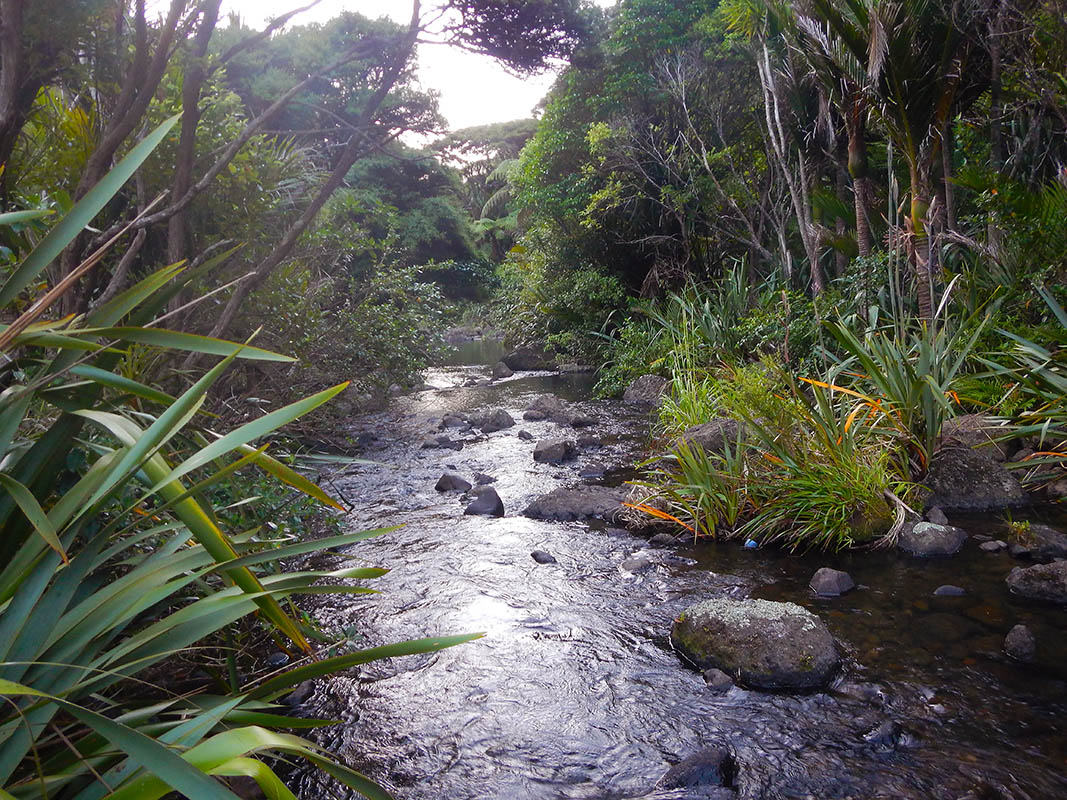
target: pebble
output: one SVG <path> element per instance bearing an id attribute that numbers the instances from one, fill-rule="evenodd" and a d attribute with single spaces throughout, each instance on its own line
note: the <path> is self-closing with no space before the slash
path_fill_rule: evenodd
<path id="1" fill-rule="evenodd" d="M 957 597 L 966 595 L 966 590 L 961 587 L 953 585 L 943 585 L 936 588 L 934 594 L 935 596 L 946 597 Z"/>

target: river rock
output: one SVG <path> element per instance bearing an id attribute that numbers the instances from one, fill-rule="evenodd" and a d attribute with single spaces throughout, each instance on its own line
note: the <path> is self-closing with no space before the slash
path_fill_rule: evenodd
<path id="1" fill-rule="evenodd" d="M 942 448 L 933 457 L 924 483 L 930 489 L 924 505 L 928 508 L 937 506 L 946 512 L 982 512 L 1027 506 L 1028 500 L 1018 480 L 1001 464 L 979 451 L 957 446 Z"/>
<path id="2" fill-rule="evenodd" d="M 547 370 L 554 369 L 555 365 L 554 359 L 543 349 L 536 347 L 525 345 L 519 347 L 511 353 L 505 356 L 500 360 L 509 368 L 516 371 L 533 370 Z"/>
<path id="3" fill-rule="evenodd" d="M 958 552 L 967 538 L 967 534 L 959 528 L 927 522 L 920 522 L 913 525 L 906 525 L 898 537 L 897 546 L 912 555 L 923 557 L 952 555 Z"/>
<path id="4" fill-rule="evenodd" d="M 708 688 L 715 693 L 724 693 L 734 686 L 733 679 L 723 671 L 715 668 L 704 670 L 703 677 Z"/>
<path id="5" fill-rule="evenodd" d="M 598 478 L 603 477 L 607 470 L 606 466 L 598 462 L 590 462 L 581 468 L 578 473 L 579 477 L 587 479 L 592 478 Z"/>
<path id="6" fill-rule="evenodd" d="M 530 503 L 523 513 L 528 518 L 562 521 L 567 521 L 595 517 L 615 521 L 623 509 L 622 503 L 627 497 L 626 491 L 618 488 L 590 485 L 581 485 L 568 488 L 561 487 L 554 490 Z"/>
<path id="7" fill-rule="evenodd" d="M 620 568 L 623 572 L 638 573 L 651 569 L 654 565 L 649 559 L 642 556 L 637 556 L 625 560 L 620 564 Z"/>
<path id="8" fill-rule="evenodd" d="M 998 552 L 1008 548 L 1008 544 L 1002 540 L 994 540 L 981 543 L 979 547 L 982 551 L 989 552 Z"/>
<path id="9" fill-rule="evenodd" d="M 560 439 L 546 439 L 538 442 L 535 447 L 533 457 L 536 462 L 543 463 L 558 464 L 576 457 L 576 445 L 572 441 Z"/>
<path id="10" fill-rule="evenodd" d="M 668 385 L 668 380 L 661 376 L 650 374 L 645 374 L 633 380 L 626 388 L 623 395 L 623 402 L 628 405 L 633 405 L 651 408 L 657 407 L 660 403 Z"/>
<path id="11" fill-rule="evenodd" d="M 940 525 L 948 525 L 949 521 L 943 510 L 939 506 L 934 506 L 928 509 L 924 515 L 926 521 Z"/>
<path id="12" fill-rule="evenodd" d="M 649 540 L 649 544 L 656 546 L 665 546 L 673 544 L 676 542 L 676 536 L 673 534 L 664 532 L 662 533 L 658 533 L 652 536 Z"/>
<path id="13" fill-rule="evenodd" d="M 512 427 L 517 423 L 506 410 L 498 408 L 472 420 L 472 424 L 486 433 L 494 432 Z"/>
<path id="14" fill-rule="evenodd" d="M 528 405 L 525 410 L 527 414 L 541 415 L 537 419 L 543 419 L 550 418 L 558 420 L 566 420 L 567 418 L 564 406 L 557 396 L 550 394 L 542 394 L 534 398 Z"/>
<path id="15" fill-rule="evenodd" d="M 477 515 L 499 517 L 504 516 L 505 510 L 501 499 L 495 489 L 488 487 L 482 487 L 475 490 L 474 499 L 467 507 L 464 512 L 465 515 Z"/>
<path id="16" fill-rule="evenodd" d="M 1028 528 L 1020 532 L 1011 552 L 1014 556 L 1027 558 L 1041 562 L 1047 562 L 1057 558 L 1067 558 L 1067 535 L 1060 532 L 1046 525 L 1037 523 L 1031 523 Z"/>
<path id="17" fill-rule="evenodd" d="M 492 369 L 492 375 L 494 379 L 500 379 L 512 377 L 514 374 L 513 370 L 509 368 L 507 364 L 502 361 L 495 363 Z"/>
<path id="18" fill-rule="evenodd" d="M 723 747 L 711 747 L 702 750 L 671 767 L 657 784 L 660 788 L 671 789 L 706 787 L 720 787 L 727 786 L 731 783 L 736 768 L 729 750 Z"/>
<path id="19" fill-rule="evenodd" d="M 995 440 L 1009 432 L 1005 427 L 997 424 L 990 418 L 980 414 L 968 414 L 949 419 L 943 423 L 941 436 L 942 446 L 960 446 L 972 448 L 998 462 L 1005 462 L 1018 448 L 1016 440 L 998 441 Z"/>
<path id="20" fill-rule="evenodd" d="M 494 483 L 498 480 L 494 477 L 484 473 L 476 472 L 474 474 L 475 484 L 480 486 Z"/>
<path id="21" fill-rule="evenodd" d="M 1036 640 L 1033 634 L 1027 626 L 1022 624 L 1016 624 L 1009 632 L 1005 638 L 1003 648 L 1005 653 L 1014 660 L 1024 663 L 1029 663 L 1034 660 L 1036 653 Z"/>
<path id="22" fill-rule="evenodd" d="M 1067 498 L 1067 478 L 1062 478 L 1049 484 L 1045 489 L 1045 496 L 1052 502 L 1061 502 Z"/>
<path id="23" fill-rule="evenodd" d="M 456 473 L 446 472 L 439 479 L 435 486 L 436 491 L 440 492 L 457 491 L 465 492 L 472 488 L 472 484 Z"/>
<path id="24" fill-rule="evenodd" d="M 568 422 L 569 426 L 575 429 L 593 427 L 596 423 L 596 419 L 590 415 L 578 412 L 570 415 L 567 422 Z"/>
<path id="25" fill-rule="evenodd" d="M 816 595 L 829 597 L 842 595 L 855 588 L 855 582 L 847 572 L 837 570 L 827 567 L 822 567 L 814 574 L 809 583 L 810 587 Z"/>
<path id="26" fill-rule="evenodd" d="M 935 589 L 933 595 L 941 597 L 961 597 L 966 595 L 966 590 L 958 586 L 948 584 L 939 586 Z"/>
<path id="27" fill-rule="evenodd" d="M 542 565 L 558 563 L 556 558 L 551 554 L 545 551 L 537 550 L 531 552 L 531 556 L 534 561 Z"/>
<path id="28" fill-rule="evenodd" d="M 1015 567 L 1005 579 L 1010 590 L 1029 599 L 1044 600 L 1059 603 L 1067 603 L 1067 561 L 1057 561 L 1047 564 L 1040 564 L 1025 568 Z"/>
<path id="29" fill-rule="evenodd" d="M 533 440 L 533 436 L 530 432 L 523 429 L 519 431 L 517 435 L 519 439 L 526 441 Z"/>
<path id="30" fill-rule="evenodd" d="M 706 454 L 724 454 L 728 446 L 731 452 L 736 451 L 739 437 L 744 437 L 744 429 L 742 424 L 735 420 L 727 418 L 718 418 L 687 428 L 679 438 L 678 443 L 684 443 L 690 447 L 699 444 Z"/>
<path id="31" fill-rule="evenodd" d="M 685 610 L 672 627 L 672 640 L 675 648 L 702 669 L 717 668 L 738 677 L 741 683 L 755 688 L 775 690 L 809 690 L 824 686 L 840 663 L 833 638 L 821 620 L 815 615 L 798 605 L 758 599 L 740 600 L 717 598 L 702 602 Z"/>
<path id="32" fill-rule="evenodd" d="M 444 415 L 440 424 L 440 429 L 455 428 L 462 428 L 469 424 L 468 418 L 465 415 L 456 413 L 449 413 Z"/>

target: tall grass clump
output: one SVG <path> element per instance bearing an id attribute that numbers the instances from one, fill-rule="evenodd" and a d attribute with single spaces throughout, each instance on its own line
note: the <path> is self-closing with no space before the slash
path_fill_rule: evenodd
<path id="1" fill-rule="evenodd" d="M 376 659 L 441 649 L 472 637 L 442 637 L 361 650 L 329 642 L 302 620 L 292 601 L 302 595 L 328 593 L 371 594 L 368 582 L 386 571 L 344 558 L 334 569 L 286 570 L 278 565 L 325 547 L 348 547 L 383 531 L 349 533 L 315 541 L 274 542 L 258 528 L 232 529 L 209 499 L 213 489 L 252 468 L 335 509 L 340 507 L 307 478 L 268 454 L 270 434 L 341 392 L 342 384 L 276 410 L 230 431 L 211 431 L 202 412 L 208 393 L 237 359 L 287 363 L 287 357 L 251 346 L 166 329 L 157 314 L 198 276 L 176 264 L 154 271 L 127 290 L 85 314 L 55 319 L 49 310 L 101 259 L 103 250 L 49 289 L 36 290 L 41 275 L 139 167 L 177 120 L 172 119 L 150 134 L 26 253 L 0 286 L 0 307 L 7 322 L 0 335 L 0 558 L 0 797 L 78 800 L 159 798 L 176 793 L 192 798 L 236 800 L 227 778 L 251 778 L 271 798 L 294 798 L 269 765 L 276 759 L 297 759 L 317 766 L 364 797 L 387 798 L 384 790 L 309 741 L 277 729 L 313 728 L 329 722 L 287 716 L 276 702 L 299 683 Z M 181 394 L 172 396 L 122 365 L 132 348 L 199 353 L 218 362 Z M 231 634 L 240 625 L 260 626 L 292 664 L 270 676 L 238 669 Z M 223 653 L 224 670 L 213 679 L 176 687 L 169 665 L 180 655 L 207 664 L 208 653 Z M 0 225 L 11 225 L 39 211 L 0 215 Z M 216 258 L 199 269 L 206 272 L 220 265 Z"/>

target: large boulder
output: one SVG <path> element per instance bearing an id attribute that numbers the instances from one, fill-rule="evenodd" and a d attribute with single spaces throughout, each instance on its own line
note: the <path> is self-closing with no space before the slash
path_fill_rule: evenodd
<path id="1" fill-rule="evenodd" d="M 627 491 L 622 489 L 595 485 L 580 485 L 569 488 L 558 488 L 530 503 L 523 513 L 528 518 L 562 521 L 584 519 L 593 517 L 614 521 L 623 509 L 622 503 L 627 499 Z"/>
<path id="2" fill-rule="evenodd" d="M 541 463 L 557 464 L 575 458 L 577 451 L 574 441 L 559 439 L 546 439 L 538 442 L 535 446 L 533 457 L 535 461 Z"/>
<path id="3" fill-rule="evenodd" d="M 702 602 L 685 610 L 672 627 L 672 638 L 675 648 L 702 669 L 716 668 L 738 678 L 742 684 L 758 689 L 781 690 L 810 690 L 825 686 L 840 662 L 833 637 L 819 618 L 799 605 L 758 599 L 740 600 L 717 598 Z"/>
<path id="4" fill-rule="evenodd" d="M 1015 567 L 1005 579 L 1010 591 L 1031 599 L 1050 601 L 1058 603 L 1067 603 L 1067 561 L 1058 561 L 1047 564 L 1041 564 L 1025 568 Z"/>
<path id="5" fill-rule="evenodd" d="M 1012 555 L 1029 558 L 1035 561 L 1046 562 L 1058 558 L 1067 558 L 1067 535 L 1060 532 L 1046 525 L 1031 522 L 1028 527 L 1024 526 L 1018 533 L 1012 551 Z"/>
<path id="6" fill-rule="evenodd" d="M 942 446 L 960 446 L 976 449 L 984 455 L 998 462 L 1005 462 L 1013 455 L 1017 447 L 1016 440 L 995 441 L 1006 433 L 1007 429 L 981 414 L 968 414 L 949 419 L 943 423 L 941 438 Z"/>
<path id="7" fill-rule="evenodd" d="M 496 363 L 492 369 L 492 374 L 493 378 L 498 379 L 509 378 L 513 376 L 514 372 L 502 361 Z"/>
<path id="8" fill-rule="evenodd" d="M 739 438 L 744 439 L 744 425 L 735 420 L 727 418 L 716 418 L 704 423 L 689 427 L 679 436 L 679 443 L 684 443 L 690 447 L 697 444 L 708 454 L 716 453 L 722 455 L 728 446 L 732 452 L 737 449 Z"/>
<path id="9" fill-rule="evenodd" d="M 550 370 L 555 368 L 555 360 L 543 349 L 527 345 L 523 345 L 501 359 L 504 364 L 509 368 L 516 371 L 525 370 Z"/>
<path id="10" fill-rule="evenodd" d="M 635 405 L 648 408 L 653 408 L 659 405 L 667 388 L 668 382 L 666 378 L 656 375 L 646 374 L 637 378 L 628 385 L 623 394 L 623 402 L 628 405 Z"/>
<path id="11" fill-rule="evenodd" d="M 928 508 L 936 506 L 949 513 L 958 512 L 982 512 L 1021 507 L 1028 503 L 1027 497 L 1019 482 L 1004 466 L 983 453 L 968 447 L 956 446 L 942 448 L 933 457 L 924 483 L 930 489 L 924 506 Z"/>
<path id="12" fill-rule="evenodd" d="M 472 424 L 486 433 L 494 432 L 512 427 L 517 423 L 506 410 L 497 408 L 472 420 Z"/>
<path id="13" fill-rule="evenodd" d="M 912 524 L 907 524 L 898 535 L 897 546 L 909 554 L 922 557 L 953 555 L 959 551 L 968 537 L 964 531 L 956 527 L 928 522 L 920 522 Z"/>

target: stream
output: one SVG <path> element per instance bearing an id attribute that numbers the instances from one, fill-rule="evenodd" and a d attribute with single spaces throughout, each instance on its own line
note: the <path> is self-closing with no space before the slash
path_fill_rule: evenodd
<path id="1" fill-rule="evenodd" d="M 500 354 L 496 342 L 475 342 L 461 348 L 452 363 L 426 372 L 427 390 L 394 399 L 387 410 L 353 420 L 349 434 L 373 465 L 352 467 L 328 486 L 353 508 L 345 524 L 357 529 L 397 525 L 404 527 L 351 548 L 361 560 L 393 571 L 372 583 L 381 595 L 317 597 L 309 610 L 327 629 L 357 629 L 364 647 L 429 636 L 483 631 L 485 638 L 438 653 L 379 662 L 318 683 L 302 710 L 343 721 L 318 733 L 319 739 L 402 800 L 720 797 L 690 789 L 653 794 L 658 779 L 672 765 L 706 747 L 727 746 L 737 762 L 733 788 L 739 798 L 914 798 L 1042 800 L 1067 797 L 1067 611 L 1023 602 L 1008 593 L 1003 577 L 1018 562 L 1006 553 L 983 553 L 973 534 L 1005 535 L 1006 521 L 995 517 L 952 519 L 973 536 L 955 558 L 922 561 L 892 552 L 793 555 L 712 542 L 653 548 L 645 538 L 597 522 L 544 522 L 521 516 L 529 501 L 557 487 L 581 482 L 577 472 L 595 461 L 609 468 L 599 481 L 616 484 L 633 477 L 632 465 L 646 455 L 650 418 L 613 401 L 591 400 L 592 375 L 527 372 L 479 386 Z M 733 689 L 717 695 L 673 651 L 668 635 L 672 621 L 687 605 L 720 595 L 796 601 L 825 620 L 846 660 L 830 689 L 806 696 Z M 561 433 L 557 423 L 521 421 L 531 398 L 549 392 L 597 421 L 592 428 L 562 434 L 582 441 L 578 458 L 559 467 L 533 462 L 535 441 Z M 434 491 L 439 475 L 453 468 L 473 483 L 474 472 L 490 475 L 507 511 L 503 518 L 465 516 L 461 493 Z M 506 408 L 519 424 L 496 433 L 446 431 L 463 449 L 424 449 L 444 413 L 488 410 Z M 806 584 L 821 565 L 849 571 L 859 588 L 841 598 L 816 599 Z M 1024 666 L 1011 662 L 1001 651 L 1006 631 L 1022 621 L 1038 640 L 1038 662 Z M 352 796 L 312 775 L 294 776 L 304 797 Z M 961 585 L 963 597 L 934 597 L 941 584 Z M 632 573 L 620 566 L 638 554 L 652 566 Z M 558 563 L 539 564 L 530 557 L 535 549 L 551 553 Z"/>

